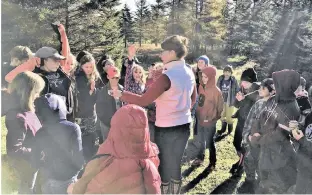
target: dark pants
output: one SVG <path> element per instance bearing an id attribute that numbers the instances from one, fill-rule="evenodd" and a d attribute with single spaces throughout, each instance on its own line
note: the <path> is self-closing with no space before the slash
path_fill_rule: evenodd
<path id="1" fill-rule="evenodd" d="M 98 146 L 96 145 L 96 141 L 98 137 L 97 136 L 97 132 L 90 132 L 88 133 L 83 135 L 82 138 L 83 153 L 85 161 L 86 162 L 87 162 L 92 159 L 92 158 L 96 153 L 98 149 Z"/>
<path id="2" fill-rule="evenodd" d="M 242 141 L 242 136 L 245 120 L 241 119 L 238 119 L 237 124 L 235 131 L 233 144 L 235 148 L 237 153 L 239 154 L 242 153 L 242 149 L 241 145 Z"/>
<path id="3" fill-rule="evenodd" d="M 259 174 L 258 165 L 260 149 L 259 147 L 253 146 L 248 143 L 245 147 L 246 149 L 246 155 L 244 161 L 244 169 L 246 173 L 246 179 L 249 180 L 255 180 L 256 178 L 256 173 Z"/>
<path id="4" fill-rule="evenodd" d="M 97 136 L 99 140 L 99 145 L 101 145 L 102 144 L 104 140 L 103 139 L 101 127 L 100 122 L 101 124 L 100 120 L 97 120 L 96 125 L 96 130 Z"/>
<path id="5" fill-rule="evenodd" d="M 87 163 L 96 153 L 98 148 L 98 147 L 96 144 L 97 138 L 98 140 L 98 135 L 96 131 L 96 121 L 97 121 L 96 117 L 92 117 L 88 118 L 82 118 L 81 121 L 80 128 L 81 126 L 82 138 L 82 142 L 84 158 Z"/>
<path id="6" fill-rule="evenodd" d="M 172 127 L 168 127 L 164 128 L 155 126 L 155 141 L 158 147 L 160 152 L 159 156 L 160 160 L 159 172 L 163 183 L 170 182 L 170 179 L 181 180 L 181 162 L 185 148 L 186 148 L 187 142 L 190 135 L 190 124 L 188 124 Z"/>
<path id="7" fill-rule="evenodd" d="M 216 123 L 215 123 L 208 127 L 204 127 L 198 124 L 198 136 L 201 144 L 198 158 L 202 160 L 204 160 L 205 156 L 205 149 L 209 148 L 209 156 L 210 164 L 216 164 L 216 151 L 214 139 L 214 136 L 216 132 Z"/>
<path id="8" fill-rule="evenodd" d="M 153 122 L 149 122 L 149 128 L 150 136 L 150 140 L 151 142 L 155 142 L 155 123 Z"/>

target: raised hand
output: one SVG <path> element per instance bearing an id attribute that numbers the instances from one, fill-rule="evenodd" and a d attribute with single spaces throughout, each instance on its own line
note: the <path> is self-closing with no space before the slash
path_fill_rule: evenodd
<path id="1" fill-rule="evenodd" d="M 130 45 L 128 48 L 128 56 L 130 60 L 134 59 L 134 58 L 136 54 L 136 50 L 135 45 Z"/>
<path id="2" fill-rule="evenodd" d="M 92 94 L 94 92 L 95 88 L 95 82 L 93 79 L 90 84 L 90 94 Z"/>
<path id="3" fill-rule="evenodd" d="M 61 34 L 65 32 L 65 28 L 63 24 L 59 24 L 58 27 L 58 29 L 60 33 Z"/>

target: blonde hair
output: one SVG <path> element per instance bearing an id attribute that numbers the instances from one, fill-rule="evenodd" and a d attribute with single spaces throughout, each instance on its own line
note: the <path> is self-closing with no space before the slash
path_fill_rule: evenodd
<path id="1" fill-rule="evenodd" d="M 32 57 L 32 55 L 33 55 L 31 51 L 28 47 L 24 46 L 16 46 L 9 52 L 12 58 L 16 58 L 20 61 L 21 61 L 27 60 Z"/>
<path id="2" fill-rule="evenodd" d="M 71 53 L 70 52 L 69 56 L 72 60 L 72 68 L 73 66 L 72 70 L 75 70 L 77 68 L 78 64 L 78 63 L 75 56 Z"/>
<path id="3" fill-rule="evenodd" d="M 82 66 L 88 63 L 93 62 L 92 64 L 93 66 L 93 71 L 90 77 L 88 77 L 89 82 L 93 81 L 97 81 L 100 77 L 99 73 L 96 66 L 95 60 L 92 55 L 86 55 L 82 57 L 80 61 L 81 65 L 81 69 L 82 67 Z"/>
<path id="4" fill-rule="evenodd" d="M 134 71 L 139 70 L 142 72 L 142 77 L 140 83 L 141 84 L 145 84 L 146 82 L 146 75 L 145 71 L 142 66 L 138 65 L 133 65 L 132 70 L 132 76 L 134 79 L 133 75 Z"/>
<path id="5" fill-rule="evenodd" d="M 45 83 L 43 79 L 37 74 L 30 72 L 31 71 L 27 71 L 17 75 L 14 79 L 9 85 L 9 91 L 11 94 L 14 93 L 20 98 L 20 105 L 22 109 L 29 111 L 33 111 L 35 110 L 34 105 L 35 95 L 39 94 L 44 88 L 45 87 Z"/>

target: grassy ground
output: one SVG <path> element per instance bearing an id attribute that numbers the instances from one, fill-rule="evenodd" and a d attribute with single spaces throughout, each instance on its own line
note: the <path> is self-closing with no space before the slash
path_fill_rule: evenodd
<path id="1" fill-rule="evenodd" d="M 183 180 L 183 192 L 190 194 L 204 194 L 210 193 L 219 194 L 232 194 L 236 192 L 237 187 L 239 183 L 244 178 L 233 178 L 229 172 L 232 165 L 234 163 L 238 160 L 234 147 L 232 143 L 233 139 L 233 133 L 227 136 L 221 141 L 216 143 L 217 153 L 217 163 L 215 171 L 211 172 L 205 170 L 209 162 L 208 158 L 209 156 L 208 151 L 205 160 L 204 166 L 200 167 L 196 169 L 192 169 L 189 163 L 185 163 L 182 168 L 183 173 L 185 176 Z M 17 192 L 18 186 L 15 174 L 9 166 L 6 157 L 5 143 L 5 139 L 7 132 L 4 123 L 4 117 L 1 120 L 1 151 L 2 157 L 1 162 L 1 168 L 2 172 L 1 179 L 1 190 L 2 194 L 16 194 Z M 188 147 L 186 151 L 189 158 L 193 158 L 196 153 L 197 149 L 195 145 L 193 139 L 192 135 L 189 141 Z M 248 65 L 239 69 L 236 69 L 234 75 L 238 78 L 242 71 L 248 66 L 252 66 L 252 63 Z M 218 70 L 218 75 L 222 74 L 222 70 Z M 219 122 L 216 129 L 220 129 L 220 124 Z"/>

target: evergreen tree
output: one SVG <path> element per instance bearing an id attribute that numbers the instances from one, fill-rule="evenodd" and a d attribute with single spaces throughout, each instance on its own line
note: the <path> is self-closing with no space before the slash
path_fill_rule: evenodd
<path id="1" fill-rule="evenodd" d="M 156 4 L 151 6 L 152 7 L 151 20 L 148 26 L 149 26 L 147 30 L 148 30 L 148 37 L 151 41 L 153 43 L 157 46 L 165 37 L 166 35 L 166 26 L 167 20 L 165 14 L 166 7 L 166 3 L 162 0 L 156 0 Z"/>
<path id="2" fill-rule="evenodd" d="M 147 28 L 148 24 L 150 21 L 151 14 L 146 0 L 138 0 L 136 3 L 137 9 L 135 13 L 135 30 L 138 41 L 140 46 L 142 45 L 142 41 L 147 38 Z"/>
<path id="3" fill-rule="evenodd" d="M 133 23 L 132 15 L 129 8 L 127 4 L 126 3 L 123 9 L 122 8 L 121 21 L 120 19 L 121 35 L 123 36 L 124 44 L 125 49 L 127 46 L 127 42 L 134 42 L 133 29 L 134 24 Z"/>

